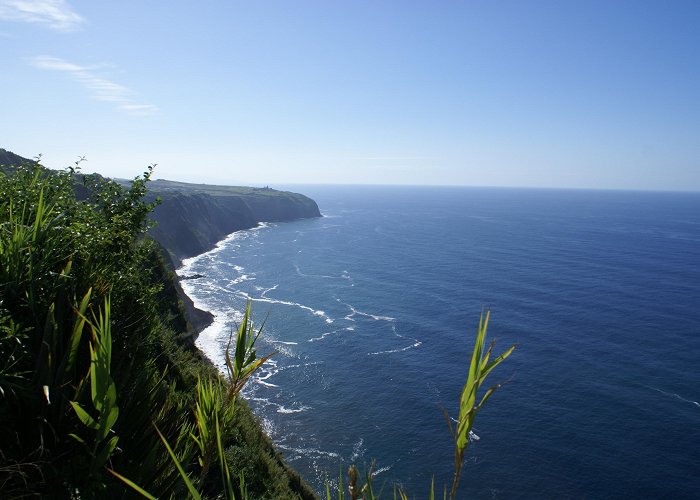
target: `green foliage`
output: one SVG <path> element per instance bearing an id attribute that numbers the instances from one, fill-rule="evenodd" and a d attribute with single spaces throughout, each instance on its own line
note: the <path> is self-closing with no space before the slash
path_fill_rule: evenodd
<path id="1" fill-rule="evenodd" d="M 462 391 L 460 400 L 459 415 L 455 432 L 450 423 L 450 429 L 455 440 L 455 470 L 453 482 L 450 494 L 450 499 L 455 498 L 460 478 L 462 465 L 465 451 L 469 443 L 469 435 L 473 427 L 477 415 L 491 395 L 502 385 L 494 385 L 485 392 L 477 405 L 477 394 L 489 373 L 513 352 L 516 346 L 512 346 L 499 356 L 492 360 L 490 359 L 494 345 L 493 341 L 484 354 L 484 347 L 488 323 L 491 311 L 487 311 L 485 316 L 481 315 L 470 362 L 468 378 Z M 451 420 L 447 419 L 448 425 Z"/>
<path id="2" fill-rule="evenodd" d="M 36 162 L 17 168 L 12 175 L 0 178 L 0 354 L 9 361 L 0 370 L 0 447 L 2 451 L 0 470 L 9 471 L 0 484 L 5 490 L 27 494 L 45 491 L 82 491 L 85 496 L 105 488 L 102 467 L 114 454 L 118 440 L 113 431 L 119 412 L 116 386 L 111 377 L 113 314 L 122 317 L 135 313 L 146 315 L 150 293 L 157 289 L 157 283 L 146 287 L 138 270 L 142 262 L 140 236 L 148 226 L 146 215 L 153 205 L 140 201 L 150 170 L 135 181 L 132 187 L 111 193 L 112 204 L 100 206 L 74 196 L 78 179 L 75 168 L 62 172 L 48 171 Z M 140 330 L 117 328 L 117 332 L 124 341 Z M 12 473 L 13 464 L 24 464 L 30 475 Z M 90 196 L 100 197 L 100 185 L 96 184 L 87 190 Z M 85 336 L 86 325 L 93 334 Z M 111 305 L 110 293 L 117 299 Z"/>
<path id="3" fill-rule="evenodd" d="M 232 403 L 236 395 L 238 395 L 251 375 L 262 366 L 265 361 L 271 357 L 274 353 L 269 354 L 261 358 L 257 358 L 255 344 L 263 329 L 264 323 L 255 334 L 255 331 L 250 314 L 252 302 L 248 301 L 242 321 L 235 337 L 236 342 L 233 360 L 231 357 L 231 346 L 234 336 L 230 336 L 225 353 L 225 362 L 228 381 L 228 400 Z"/>
<path id="4" fill-rule="evenodd" d="M 211 464 L 218 459 L 222 491 L 227 500 L 247 499 L 249 494 L 245 481 L 243 471 L 239 471 L 236 485 L 233 478 L 225 450 L 224 439 L 224 430 L 233 428 L 234 404 L 246 381 L 271 355 L 258 359 L 254 344 L 262 331 L 262 326 L 255 335 L 250 312 L 250 302 L 248 302 L 242 323 L 236 333 L 236 349 L 232 357 L 230 352 L 234 334 L 230 336 L 225 353 L 226 364 L 229 378 L 227 380 L 209 377 L 204 380 L 198 377 L 196 389 L 196 398 L 193 409 L 194 423 L 193 427 L 182 426 L 198 449 L 199 476 L 194 479 L 186 472 L 180 459 L 157 427 L 156 431 L 178 472 L 190 496 L 196 499 L 203 497 L 198 488 L 206 487 L 206 480 Z M 136 491 L 149 498 L 153 496 L 134 482 L 112 471 L 114 475 Z"/>
<path id="5" fill-rule="evenodd" d="M 234 403 L 237 391 L 230 392 L 214 368 L 202 361 L 187 336 L 171 274 L 165 267 L 157 246 L 143 235 L 150 225 L 148 214 L 155 204 L 144 201 L 151 168 L 126 186 L 95 176 L 81 176 L 77 166 L 60 173 L 47 170 L 36 162 L 16 168 L 10 176 L 0 175 L 0 430 L 0 497 L 118 498 L 148 491 L 154 498 L 183 498 L 192 493 L 173 460 L 206 497 L 249 491 L 272 497 L 292 497 L 295 491 L 308 492 L 304 484 L 293 484 L 289 471 L 280 460 L 278 469 L 266 468 L 256 476 L 240 475 L 229 450 L 240 449 L 255 462 L 276 461 L 276 454 L 243 402 Z M 260 361 L 249 350 L 241 364 L 234 364 L 239 383 L 251 374 L 249 363 Z M 285 483 L 279 494 L 266 495 L 268 484 Z M 243 345 L 253 348 L 248 335 Z"/>
<path id="6" fill-rule="evenodd" d="M 110 373 L 111 363 L 111 346 L 110 303 L 108 297 L 104 302 L 104 307 L 99 313 L 99 318 L 95 318 L 95 322 L 90 324 L 92 331 L 92 341 L 89 346 L 90 352 L 90 397 L 93 409 L 97 412 L 97 416 L 92 416 L 75 401 L 69 401 L 78 418 L 93 436 L 86 440 L 75 434 L 69 435 L 87 447 L 91 460 L 89 472 L 90 476 L 98 474 L 114 452 L 119 438 L 114 433 L 112 429 L 119 415 L 119 409 L 117 403 L 117 390 Z M 88 445 L 88 440 L 92 441 L 92 446 Z M 80 319 L 86 321 L 84 316 Z M 75 338 L 80 339 L 76 334 Z"/>

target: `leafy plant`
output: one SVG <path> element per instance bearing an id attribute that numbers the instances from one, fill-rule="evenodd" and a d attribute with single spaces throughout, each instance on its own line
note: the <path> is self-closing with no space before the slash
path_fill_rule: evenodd
<path id="1" fill-rule="evenodd" d="M 90 352 L 90 398 L 93 408 L 97 415 L 88 413 L 78 402 L 74 401 L 69 402 L 79 419 L 87 429 L 93 432 L 93 437 L 86 440 L 73 433 L 68 434 L 73 438 L 88 448 L 91 459 L 89 472 L 93 477 L 105 465 L 113 453 L 119 439 L 112 429 L 119 415 L 116 387 L 110 373 L 111 365 L 112 347 L 109 298 L 106 298 L 98 318 L 94 318 L 94 322 L 89 322 L 92 332 L 92 340 L 89 346 Z M 87 320 L 81 313 L 81 320 Z M 92 441 L 92 446 L 88 445 L 88 441 Z"/>
<path id="2" fill-rule="evenodd" d="M 230 335 L 225 354 L 225 363 L 228 382 L 228 403 L 233 404 L 235 398 L 240 392 L 249 378 L 256 370 L 260 368 L 265 361 L 276 353 L 271 353 L 261 358 L 257 358 L 256 353 L 255 344 L 264 327 L 264 321 L 256 334 L 251 317 L 251 301 L 248 300 L 242 321 L 235 337 L 236 342 L 234 355 L 231 359 L 231 346 L 234 336 Z"/>
<path id="3" fill-rule="evenodd" d="M 484 353 L 484 346 L 490 313 L 488 309 L 485 314 L 480 316 L 474 347 L 471 357 L 468 377 L 461 394 L 456 430 L 453 430 L 450 419 L 446 417 L 450 430 L 455 440 L 455 469 L 453 481 L 450 493 L 450 499 L 455 498 L 460 478 L 464 455 L 469 443 L 469 436 L 474 424 L 477 415 L 489 398 L 501 385 L 497 384 L 488 389 L 481 398 L 478 404 L 476 404 L 478 392 L 490 372 L 512 353 L 516 346 L 512 346 L 493 360 L 490 359 L 495 342 L 492 342 L 488 349 Z"/>
<path id="4" fill-rule="evenodd" d="M 145 198 L 152 167 L 129 183 L 118 183 L 96 175 L 82 176 L 78 165 L 61 172 L 49 171 L 34 161 L 0 174 L 0 497 L 46 496 L 84 498 L 125 495 L 140 484 L 156 498 L 182 498 L 190 494 L 161 436 L 199 492 L 207 496 L 248 494 L 255 497 L 291 496 L 293 490 L 311 498 L 309 487 L 288 469 L 263 433 L 245 402 L 234 399 L 247 379 L 262 362 L 255 354 L 254 341 L 259 334 L 246 319 L 241 338 L 230 341 L 242 350 L 229 354 L 233 388 L 223 383 L 213 367 L 203 362 L 187 332 L 171 271 L 166 268 L 158 246 L 143 234 L 151 225 L 148 215 L 155 203 Z M 206 393 L 215 392 L 208 404 Z M 200 404 L 199 418 L 194 409 Z"/>
<path id="5" fill-rule="evenodd" d="M 221 488 L 226 500 L 236 500 L 250 498 L 242 471 L 237 475 L 238 485 L 236 485 L 225 452 L 224 430 L 231 427 L 234 414 L 235 401 L 246 382 L 253 374 L 273 353 L 258 359 L 255 344 L 262 331 L 262 326 L 255 332 L 250 314 L 251 306 L 250 300 L 246 307 L 243 319 L 235 335 L 235 351 L 231 356 L 231 346 L 234 342 L 234 333 L 230 335 L 225 354 L 228 378 L 224 379 L 210 377 L 205 379 L 198 378 L 196 389 L 196 399 L 193 410 L 194 424 L 187 432 L 199 451 L 197 459 L 199 470 L 198 479 L 194 479 L 187 471 L 166 438 L 155 425 L 155 429 L 190 496 L 196 499 L 203 497 L 200 489 L 212 464 L 218 460 L 221 482 Z M 155 498 L 138 484 L 113 471 L 109 471 L 115 476 L 137 492 L 148 498 Z"/>

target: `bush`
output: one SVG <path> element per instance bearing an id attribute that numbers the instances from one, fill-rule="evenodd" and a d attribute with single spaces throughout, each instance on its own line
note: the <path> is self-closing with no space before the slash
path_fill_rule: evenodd
<path id="1" fill-rule="evenodd" d="M 77 167 L 61 172 L 49 171 L 36 162 L 17 167 L 10 175 L 0 174 L 0 426 L 0 497 L 117 498 L 135 495 L 133 490 L 110 470 L 145 488 L 157 497 L 185 498 L 189 491 L 163 442 L 168 443 L 186 475 L 195 479 L 199 488 L 215 496 L 222 492 L 220 478 L 227 474 L 256 491 L 266 491 L 266 485 L 276 483 L 288 470 L 281 460 L 279 469 L 256 467 L 242 480 L 236 471 L 224 472 L 224 453 L 209 456 L 209 467 L 202 467 L 197 458 L 202 455 L 190 435 L 197 423 L 198 381 L 210 380 L 214 387 L 226 387 L 219 374 L 192 348 L 176 291 L 157 244 L 143 235 L 150 225 L 148 215 L 155 204 L 144 201 L 152 167 L 125 186 L 96 175 L 82 176 Z M 240 447 L 253 464 L 270 460 L 261 429 L 248 411 L 223 419 L 218 434 L 223 449 Z M 288 488 L 278 496 L 294 497 L 298 494 Z M 258 429 L 248 434 L 240 429 Z"/>

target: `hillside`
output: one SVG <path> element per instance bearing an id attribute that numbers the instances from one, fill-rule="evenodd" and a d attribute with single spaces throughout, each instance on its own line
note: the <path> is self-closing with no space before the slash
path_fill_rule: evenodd
<path id="1" fill-rule="evenodd" d="M 159 498 L 184 498 L 189 495 L 216 498 L 314 498 L 314 494 L 274 448 L 239 393 L 246 380 L 265 358 L 257 358 L 252 342 L 246 336 L 252 320 L 244 319 L 238 337 L 235 363 L 225 378 L 194 349 L 178 297 L 174 274 L 164 264 L 162 250 L 153 239 L 143 237 L 153 205 L 146 196 L 151 170 L 124 186 L 98 176 L 85 176 L 81 183 L 85 196 L 76 193 L 76 177 L 69 172 L 54 172 L 31 161 L 0 176 L 0 340 L 0 359 L 8 361 L 0 366 L 0 498 L 132 498 L 134 483 Z M 187 211 L 192 218 L 201 211 Z"/>
<path id="2" fill-rule="evenodd" d="M 0 172 L 7 174 L 11 172 L 13 167 L 16 167 L 24 163 L 31 162 L 33 161 L 20 156 L 4 149 L 0 148 Z"/>

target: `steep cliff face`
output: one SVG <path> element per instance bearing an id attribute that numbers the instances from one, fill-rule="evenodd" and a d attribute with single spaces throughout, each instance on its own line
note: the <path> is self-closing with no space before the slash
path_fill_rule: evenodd
<path id="1" fill-rule="evenodd" d="M 186 195 L 180 193 L 171 195 L 163 195 L 161 204 L 153 210 L 152 217 L 158 224 L 148 232 L 165 247 L 176 265 L 183 259 L 205 252 L 217 242 L 233 231 L 253 227 L 258 223 L 250 210 L 240 198 L 219 199 L 205 194 Z"/>
<path id="2" fill-rule="evenodd" d="M 248 188 L 196 185 L 164 181 L 154 181 L 151 190 L 152 196 L 161 196 L 161 203 L 153 212 L 152 217 L 158 224 L 150 230 L 150 235 L 166 248 L 175 265 L 179 265 L 182 260 L 207 251 L 227 235 L 235 231 L 254 227 L 260 222 L 276 222 L 321 216 L 317 204 L 309 198 L 296 193 L 278 191 L 266 188 Z"/>

